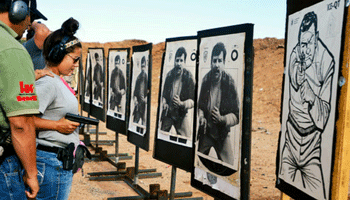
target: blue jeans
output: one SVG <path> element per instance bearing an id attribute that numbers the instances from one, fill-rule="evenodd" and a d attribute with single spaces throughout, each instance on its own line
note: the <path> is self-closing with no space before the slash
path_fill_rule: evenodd
<path id="1" fill-rule="evenodd" d="M 0 199 L 3 200 L 18 200 L 27 199 L 26 195 L 25 194 L 25 186 L 23 180 L 23 169 L 17 156 L 16 155 L 12 155 L 12 156 L 7 157 L 0 166 Z"/>
<path id="2" fill-rule="evenodd" d="M 40 189 L 37 196 L 37 200 L 67 200 L 69 196 L 72 184 L 72 180 L 73 176 L 72 170 L 64 170 L 63 168 L 62 161 L 57 159 L 57 154 L 40 150 L 37 150 L 37 158 L 38 178 Z"/>

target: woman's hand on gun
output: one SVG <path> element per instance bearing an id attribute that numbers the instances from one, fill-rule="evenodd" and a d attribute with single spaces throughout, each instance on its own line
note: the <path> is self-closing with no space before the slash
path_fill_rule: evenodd
<path id="1" fill-rule="evenodd" d="M 57 131 L 63 134 L 69 134 L 73 133 L 73 131 L 77 129 L 80 124 L 81 123 L 71 121 L 66 119 L 64 117 L 62 118 L 61 119 L 57 121 L 57 125 L 56 130 Z"/>

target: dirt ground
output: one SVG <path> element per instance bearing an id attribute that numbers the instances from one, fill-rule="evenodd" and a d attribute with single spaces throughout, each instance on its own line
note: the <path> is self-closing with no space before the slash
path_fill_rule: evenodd
<path id="1" fill-rule="evenodd" d="M 280 124 L 281 89 L 282 85 L 284 54 L 284 39 L 268 38 L 254 40 L 254 48 L 255 52 L 254 63 L 252 130 L 251 137 L 251 175 L 250 199 L 255 200 L 276 200 L 280 198 L 280 192 L 275 187 L 275 164 Z M 158 103 L 159 79 L 161 63 L 161 57 L 165 47 L 164 43 L 154 44 L 152 51 L 153 56 L 152 79 L 151 135 L 149 152 L 140 149 L 139 169 L 156 169 L 156 171 L 163 173 L 161 177 L 141 179 L 138 180 L 138 185 L 148 192 L 150 184 L 160 184 L 160 189 L 170 191 L 170 185 L 172 166 L 154 159 L 153 158 L 153 147 L 156 119 L 156 115 Z M 92 200 L 104 199 L 115 197 L 137 196 L 134 190 L 129 187 L 124 181 L 89 181 L 87 173 L 94 172 L 116 171 L 116 167 L 105 161 L 95 161 L 84 164 L 84 177 L 80 172 L 74 176 L 72 190 L 69 200 L 79 199 Z M 192 187 L 190 183 L 191 174 L 180 169 L 177 170 L 175 193 L 192 192 L 192 197 L 202 197 L 206 200 L 215 199 Z M 86 59 L 87 48 L 92 47 L 104 47 L 104 51 L 107 59 L 109 48 L 115 48 L 130 47 L 134 45 L 144 44 L 148 42 L 137 40 L 128 40 L 120 42 L 114 42 L 102 44 L 98 43 L 83 43 L 83 60 Z M 118 162 L 125 162 L 127 167 L 135 167 L 135 146 L 128 142 L 125 135 L 119 134 L 119 153 L 126 153 L 132 156 L 132 160 L 122 160 Z M 99 132 L 107 132 L 107 135 L 101 135 L 99 140 L 114 140 L 116 134 L 112 131 L 105 128 L 105 123 L 101 122 Z M 110 153 L 114 153 L 114 146 L 101 146 Z M 92 134 L 91 138 L 93 141 L 94 137 Z M 88 116 L 85 112 L 83 116 Z"/>

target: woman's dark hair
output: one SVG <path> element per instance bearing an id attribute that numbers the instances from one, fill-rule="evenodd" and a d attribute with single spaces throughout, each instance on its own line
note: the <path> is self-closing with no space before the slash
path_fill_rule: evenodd
<path id="1" fill-rule="evenodd" d="M 69 19 L 65 21 L 62 25 L 60 29 L 57 30 L 52 33 L 45 39 L 43 49 L 43 54 L 45 59 L 48 66 L 56 66 L 61 63 L 65 55 L 74 51 L 74 49 L 78 47 L 82 49 L 82 46 L 80 42 L 76 43 L 74 43 L 74 40 L 78 40 L 74 35 L 78 29 L 79 27 L 79 22 L 73 18 L 69 18 Z M 70 41 L 74 44 L 66 48 L 65 44 L 66 46 Z"/>

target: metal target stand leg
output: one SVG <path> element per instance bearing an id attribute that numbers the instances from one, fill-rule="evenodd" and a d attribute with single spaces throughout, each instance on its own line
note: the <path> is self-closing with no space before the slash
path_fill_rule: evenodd
<path id="1" fill-rule="evenodd" d="M 132 159 L 132 156 L 119 156 L 122 155 L 118 153 L 119 149 L 119 137 L 117 132 L 116 134 L 116 143 L 115 152 L 114 156 L 116 156 L 114 160 L 108 156 L 106 151 L 102 151 L 101 148 L 96 148 L 96 152 L 100 154 L 96 156 L 98 160 L 107 161 L 109 162 L 117 168 L 117 171 L 101 172 L 96 172 L 88 173 L 89 177 L 90 176 L 89 180 L 94 181 L 112 181 L 123 180 L 127 174 L 131 174 L 129 176 L 131 179 L 135 177 L 136 185 L 138 178 L 144 179 L 147 178 L 152 178 L 161 176 L 161 173 L 152 173 L 157 171 L 155 170 L 157 169 L 147 169 L 139 170 L 139 149 L 140 148 L 136 147 L 135 160 L 135 167 L 126 168 L 126 166 L 125 162 L 120 163 L 119 160 Z"/>
<path id="2" fill-rule="evenodd" d="M 172 166 L 171 181 L 171 183 L 169 197 L 170 200 L 174 200 L 176 197 L 176 200 L 181 200 L 177 198 L 179 197 L 188 197 L 192 196 L 192 192 L 176 193 L 175 194 L 176 177 L 176 167 Z M 201 200 L 204 198 L 202 197 L 197 197 L 195 198 L 185 198 L 183 199 L 190 200 Z"/>
<path id="3" fill-rule="evenodd" d="M 119 162 L 119 160 L 123 160 L 132 159 L 132 157 L 127 154 L 119 154 L 119 135 L 116 131 L 115 133 L 115 153 L 113 154 L 107 154 L 107 151 L 103 151 L 102 148 L 98 147 L 99 142 L 96 142 L 96 147 L 95 147 L 91 145 L 91 146 L 95 151 L 95 155 L 92 156 L 95 157 L 91 160 L 96 161 L 96 160 L 101 161 L 106 161 L 108 162 L 117 168 L 117 171 L 101 172 L 96 172 L 88 173 L 89 177 L 90 176 L 89 180 L 100 181 L 113 180 L 121 175 L 127 174 L 125 170 L 126 166 L 125 162 Z M 100 141 L 98 139 L 98 132 L 96 132 L 96 141 Z"/>
<path id="4" fill-rule="evenodd" d="M 87 146 L 91 146 L 90 130 L 90 125 L 88 124 L 86 124 L 86 130 L 85 132 L 85 127 L 82 128 L 82 130 L 84 138 L 83 140 L 85 145 Z M 88 117 L 90 118 L 90 113 L 88 113 Z M 83 116 L 82 111 L 81 112 L 81 116 Z"/>
<path id="5" fill-rule="evenodd" d="M 132 159 L 132 156 L 128 156 L 130 155 L 127 153 L 119 153 L 119 133 L 117 132 L 115 132 L 115 141 L 110 141 L 110 142 L 105 140 L 101 142 L 100 140 L 96 140 L 99 141 L 94 144 L 105 145 L 113 145 L 114 142 L 115 144 L 115 153 L 113 154 L 106 154 L 105 156 L 111 159 L 109 160 L 112 160 L 113 159 L 115 163 L 118 163 L 120 159 L 121 160 L 128 160 Z M 93 159 L 91 160 L 95 161 L 98 161 L 100 158 L 101 157 L 100 154 L 99 154 L 92 155 Z"/>
<path id="6" fill-rule="evenodd" d="M 119 172 L 119 175 L 102 177 L 90 177 L 89 180 L 100 181 L 123 181 L 131 187 L 139 196 L 135 196 L 117 197 L 108 198 L 109 200 L 114 199 L 118 199 L 122 200 L 129 199 L 151 199 L 152 194 L 154 193 L 152 188 L 158 188 L 153 185 L 149 186 L 151 187 L 151 192 L 149 193 L 141 187 L 138 184 L 138 179 L 149 178 L 154 178 L 162 176 L 162 173 L 142 173 L 145 172 L 150 172 L 150 170 L 139 170 L 139 147 L 136 146 L 135 153 L 135 167 L 133 167 L 127 168 L 126 172 Z"/>
<path id="7" fill-rule="evenodd" d="M 139 170 L 139 147 L 136 146 L 135 153 L 135 167 L 130 167 L 125 170 L 125 163 L 116 163 L 122 158 L 118 157 L 119 155 L 119 136 L 116 132 L 116 138 L 115 143 L 116 145 L 115 150 L 114 159 L 112 159 L 107 155 L 107 151 L 103 151 L 101 147 L 99 147 L 99 127 L 97 123 L 95 131 L 96 131 L 96 141 L 95 146 L 91 143 L 89 131 L 86 135 L 84 132 L 84 143 L 92 148 L 95 152 L 94 157 L 101 161 L 107 161 L 111 164 L 117 168 L 117 171 L 108 172 L 104 172 L 88 173 L 90 181 L 123 181 L 129 185 L 134 191 L 140 195 L 134 197 L 108 198 L 111 199 L 149 199 L 151 196 L 151 194 L 155 194 L 159 196 L 165 195 L 167 197 L 167 193 L 165 194 L 164 191 L 158 191 L 159 187 L 152 185 L 150 187 L 151 193 L 149 193 L 137 184 L 138 180 L 139 179 L 161 177 L 163 173 L 153 173 L 157 169 L 151 169 Z M 89 127 L 86 128 L 89 130 Z"/>
<path id="8" fill-rule="evenodd" d="M 192 196 L 192 192 L 179 193 L 175 193 L 176 175 L 176 167 L 172 167 L 172 172 L 171 185 L 170 194 L 168 194 L 167 190 L 160 190 L 160 185 L 158 184 L 151 184 L 150 187 L 150 192 L 145 191 L 144 189 L 137 184 L 138 183 L 138 179 L 142 177 L 138 173 L 138 164 L 139 152 L 138 147 L 136 147 L 135 160 L 135 169 L 132 171 L 129 170 L 125 176 L 123 177 L 123 181 L 131 187 L 139 196 L 134 196 L 116 197 L 108 198 L 108 200 L 118 200 L 141 199 L 146 199 L 167 200 L 167 199 L 174 200 L 176 197 L 176 200 L 203 200 L 203 197 L 190 198 L 186 198 L 180 199 L 182 197 L 187 197 Z M 134 177 L 134 179 L 131 178 Z"/>

